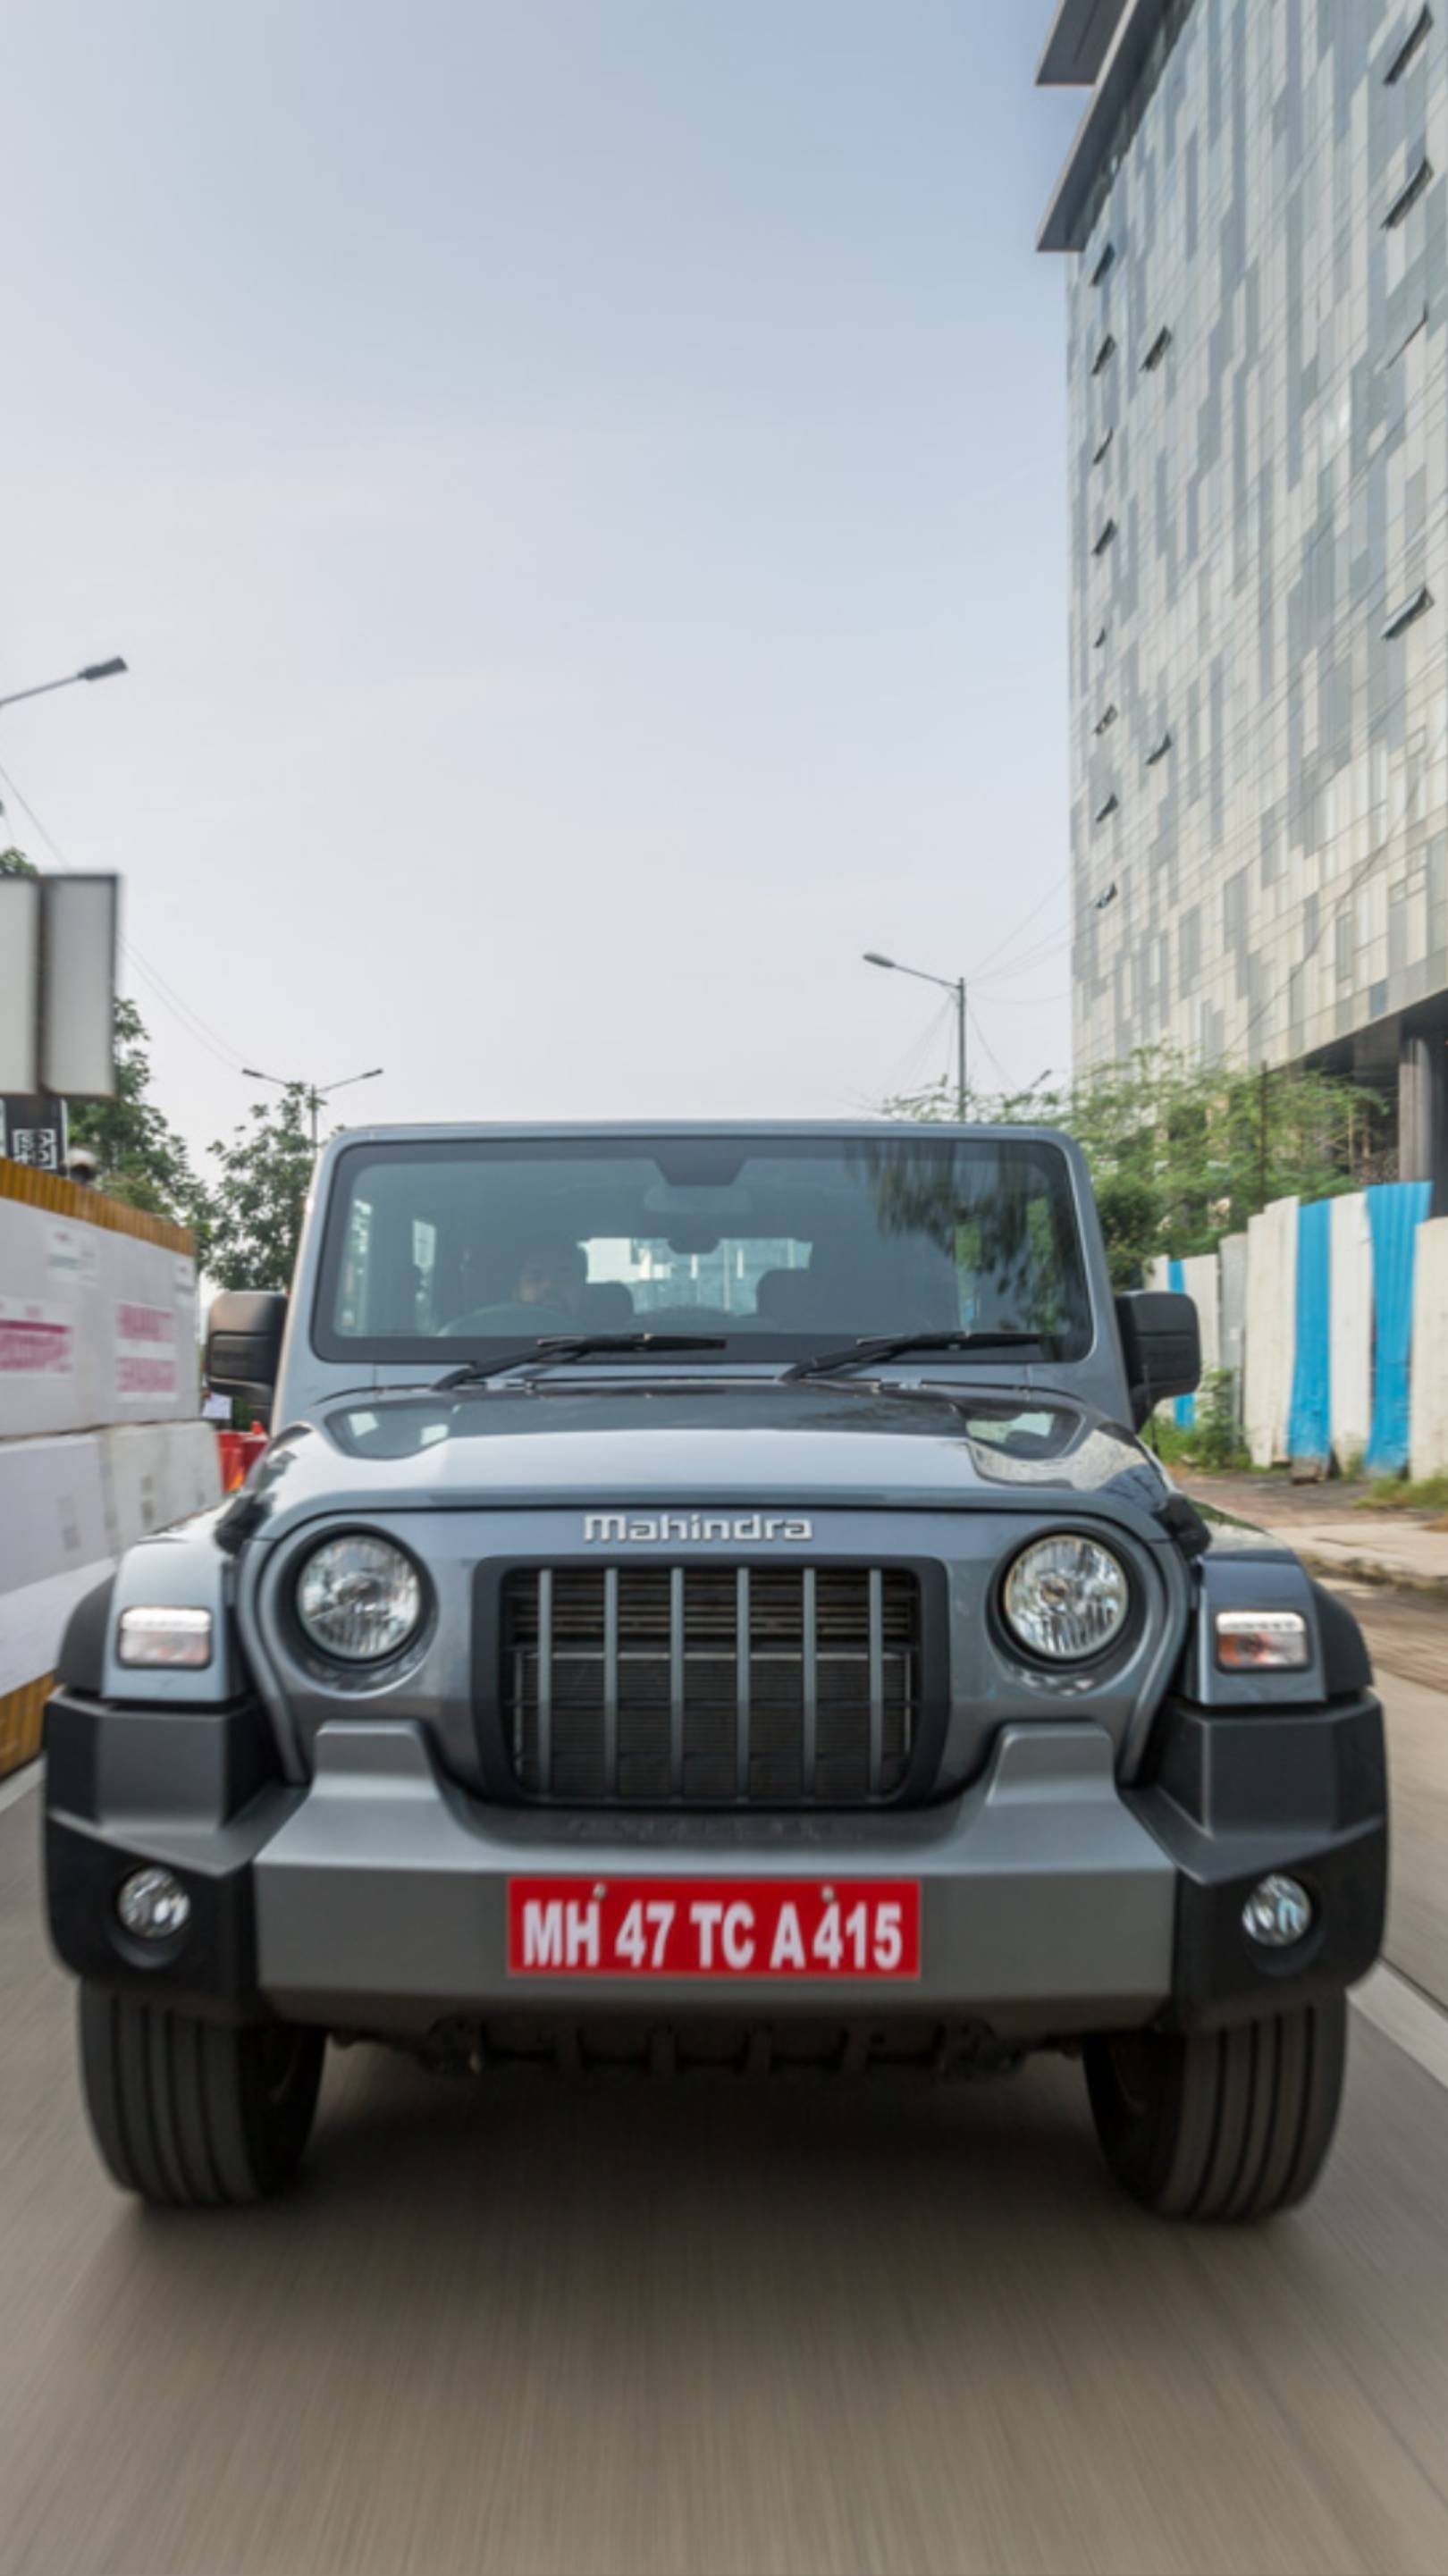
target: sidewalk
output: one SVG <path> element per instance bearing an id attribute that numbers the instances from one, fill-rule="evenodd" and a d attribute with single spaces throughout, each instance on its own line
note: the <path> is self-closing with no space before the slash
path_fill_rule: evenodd
<path id="1" fill-rule="evenodd" d="M 1292 1485 L 1285 1476 L 1213 1474 L 1191 1469 L 1176 1479 L 1191 1498 L 1279 1535 L 1298 1552 L 1314 1573 L 1441 1597 L 1448 1604 L 1448 1529 L 1433 1527 L 1431 1515 L 1356 1509 L 1349 1498 L 1355 1489 L 1332 1484 Z"/>

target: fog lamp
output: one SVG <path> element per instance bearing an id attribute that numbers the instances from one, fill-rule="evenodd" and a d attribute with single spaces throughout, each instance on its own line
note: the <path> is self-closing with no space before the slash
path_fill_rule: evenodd
<path id="1" fill-rule="evenodd" d="M 116 1899 L 117 1914 L 124 1930 L 143 1940 L 163 1940 L 183 1931 L 189 1920 L 192 1906 L 184 1886 L 168 1869 L 152 1865 L 135 1872 L 123 1882 Z"/>
<path id="2" fill-rule="evenodd" d="M 1249 1938 L 1260 1946 L 1276 1949 L 1288 1948 L 1302 1939 L 1311 1927 L 1314 1915 L 1313 1901 L 1304 1887 L 1291 1876 L 1273 1874 L 1263 1878 L 1251 1892 L 1243 1908 L 1242 1923 Z"/>

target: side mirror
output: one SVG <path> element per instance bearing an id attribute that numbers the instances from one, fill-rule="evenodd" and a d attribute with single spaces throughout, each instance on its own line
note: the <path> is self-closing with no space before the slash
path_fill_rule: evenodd
<path id="1" fill-rule="evenodd" d="M 1133 1425 L 1140 1430 L 1157 1404 L 1166 1399 L 1195 1392 L 1202 1376 L 1200 1324 L 1194 1300 L 1180 1291 L 1137 1291 L 1116 1296 L 1115 1307 L 1129 1387 Z"/>
<path id="2" fill-rule="evenodd" d="M 288 1297 L 282 1292 L 239 1291 L 219 1293 L 209 1308 L 203 1368 L 211 1390 L 250 1402 L 260 1419 L 269 1422 L 288 1308 Z"/>

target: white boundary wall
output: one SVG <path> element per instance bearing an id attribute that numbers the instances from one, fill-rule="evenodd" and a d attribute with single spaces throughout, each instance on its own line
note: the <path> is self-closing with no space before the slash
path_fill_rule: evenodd
<path id="1" fill-rule="evenodd" d="M 105 1429 L 95 1434 L 0 1442 L 0 1694 L 27 1686 L 53 1668 L 68 1613 L 134 1540 L 220 1502 L 222 1495 L 218 1448 L 212 1425 L 199 1421 Z"/>
<path id="2" fill-rule="evenodd" d="M 1415 1479 L 1448 1471 L 1448 1217 L 1421 1224 L 1416 1235 L 1410 1413 L 1410 1472 Z"/>
<path id="3" fill-rule="evenodd" d="M 1365 1196 L 1359 1192 L 1330 1201 L 1330 1408 L 1332 1449 L 1340 1468 L 1363 1457 L 1371 1431 L 1374 1309 L 1372 1251 Z"/>
<path id="4" fill-rule="evenodd" d="M 1201 1335 L 1203 1384 L 1222 1366 L 1221 1306 L 1219 1265 L 1216 1253 L 1186 1258 L 1182 1266 L 1183 1289 L 1192 1298 L 1197 1310 Z"/>
<path id="5" fill-rule="evenodd" d="M 1248 1222 L 1243 1401 L 1245 1438 L 1254 1464 L 1263 1468 L 1287 1460 L 1287 1431 L 1295 1366 L 1298 1199 L 1293 1197 L 1275 1202 Z"/>

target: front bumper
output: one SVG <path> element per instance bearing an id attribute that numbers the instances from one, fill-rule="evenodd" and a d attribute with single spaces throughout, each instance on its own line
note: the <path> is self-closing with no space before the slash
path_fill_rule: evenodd
<path id="1" fill-rule="evenodd" d="M 1153 1786 L 1119 1791 L 1109 1736 L 1092 1723 L 1006 1725 L 972 1789 L 941 1806 L 853 1815 L 574 1813 L 499 1808 L 469 1797 L 438 1769 L 425 1729 L 407 1723 L 350 1721 L 322 1728 L 309 1787 L 285 1787 L 270 1774 L 262 1714 L 250 1700 L 218 1711 L 123 1711 L 63 1690 L 48 1709 L 47 1876 L 52 1939 L 76 1974 L 232 2020 L 275 2015 L 361 2032 L 420 2034 L 441 2021 L 580 2015 L 912 2020 L 1028 2038 L 1160 2022 L 1192 2028 L 1241 2019 L 1348 1984 L 1371 1964 L 1381 1937 L 1386 1857 L 1381 1715 L 1371 1696 L 1284 1716 L 1169 1709 Z M 922 1891 L 919 1979 L 726 1980 L 514 1978 L 507 1967 L 508 1881 L 523 1876 L 914 1879 Z M 120 1931 L 114 1897 L 124 1877 L 150 1861 L 175 1869 L 193 1899 L 187 1932 L 152 1952 Z M 1292 1953 L 1254 1953 L 1240 1925 L 1246 1892 L 1271 1869 L 1291 1869 L 1316 1898 L 1315 1928 Z"/>

